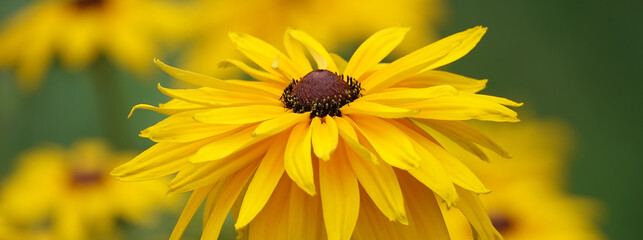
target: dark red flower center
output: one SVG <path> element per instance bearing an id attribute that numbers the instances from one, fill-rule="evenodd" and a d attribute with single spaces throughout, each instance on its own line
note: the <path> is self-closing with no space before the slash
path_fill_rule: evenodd
<path id="1" fill-rule="evenodd" d="M 319 69 L 312 71 L 299 80 L 294 80 L 285 88 L 280 100 L 284 103 L 285 107 L 291 109 L 296 113 L 301 113 L 310 112 L 310 117 L 323 117 L 328 115 L 333 116 L 341 116 L 340 108 L 360 97 L 361 86 L 359 82 L 348 76 L 338 75 L 327 70 Z"/>

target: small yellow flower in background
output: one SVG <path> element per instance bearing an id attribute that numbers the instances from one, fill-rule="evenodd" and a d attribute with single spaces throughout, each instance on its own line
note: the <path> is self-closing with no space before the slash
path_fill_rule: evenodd
<path id="1" fill-rule="evenodd" d="M 467 54 L 486 32 L 486 28 L 476 27 L 445 38 L 389 63 L 380 63 L 404 38 L 409 28 L 394 27 L 376 32 L 358 48 L 348 62 L 329 52 L 317 41 L 302 31 L 288 29 L 284 37 L 285 54 L 260 39 L 241 33 L 229 33 L 236 48 L 262 69 L 254 68 L 239 60 L 225 60 L 259 81 L 222 80 L 169 66 L 157 60 L 159 67 L 176 78 L 202 87 L 195 89 L 170 89 L 159 86 L 160 91 L 174 99 L 157 107 L 143 104 L 133 107 L 153 110 L 170 116 L 140 134 L 158 143 L 129 162 L 113 170 L 112 175 L 124 181 L 141 181 L 178 173 L 169 185 L 170 193 L 193 191 L 171 237 L 177 240 L 201 204 L 205 202 L 203 239 L 216 239 L 226 216 L 231 209 L 236 222 L 235 228 L 252 239 L 351 239 L 449 239 L 439 206 L 441 202 L 458 207 L 467 217 L 481 239 L 500 239 L 481 205 L 477 194 L 490 192 L 469 169 L 442 147 L 426 130 L 432 128 L 449 134 L 453 139 L 467 146 L 482 145 L 504 156 L 508 154 L 463 120 L 477 119 L 486 121 L 517 122 L 517 114 L 503 105 L 518 106 L 522 105 L 506 99 L 476 93 L 485 87 L 486 82 L 434 69 L 452 62 Z M 309 62 L 305 49 L 315 61 Z"/>
<path id="2" fill-rule="evenodd" d="M 491 137 L 512 153 L 513 158 L 509 160 L 489 155 L 491 164 L 482 164 L 465 151 L 457 151 L 454 146 L 452 152 L 474 170 L 493 192 L 482 199 L 495 226 L 507 240 L 526 240 L 555 239 L 566 240 L 596 240 L 605 239 L 595 222 L 598 204 L 592 199 L 573 196 L 564 192 L 564 172 L 571 141 L 570 132 L 566 125 L 556 121 L 533 119 L 537 121 L 525 121 L 519 125 L 507 126 L 482 126 Z M 460 213 L 449 210 L 444 214 L 453 239 L 472 239 L 468 221 Z M 451 150 L 452 146 L 445 144 L 446 148 Z"/>
<path id="3" fill-rule="evenodd" d="M 56 146 L 43 147 L 24 153 L 17 163 L 16 169 L 3 183 L 0 189 L 0 218 L 7 233 L 22 237 L 14 239 L 111 239 L 117 234 L 114 230 L 118 220 L 138 224 L 146 224 L 153 221 L 153 214 L 164 209 L 169 210 L 175 208 L 178 202 L 174 199 L 165 197 L 165 182 L 155 181 L 127 184 L 115 180 L 108 175 L 110 169 L 133 156 L 129 153 L 112 153 L 100 140 L 85 140 L 79 142 L 69 151 Z M 0 239 L 5 239 L 0 234 Z"/>
<path id="4" fill-rule="evenodd" d="M 99 54 L 104 53 L 120 66 L 139 74 L 143 74 L 150 70 L 149 60 L 160 53 L 157 45 L 161 43 L 156 39 L 162 39 L 168 44 L 173 44 L 189 35 L 192 23 L 188 14 L 184 14 L 182 6 L 166 1 L 136 0 L 41 0 L 33 3 L 4 22 L 0 29 L 0 68 L 15 68 L 20 86 L 24 91 L 32 91 L 40 85 L 50 64 L 55 57 L 59 57 L 65 66 L 72 69 L 83 67 L 95 60 Z"/>
<path id="5" fill-rule="evenodd" d="M 314 36 L 329 49 L 348 50 L 341 46 L 356 46 L 361 41 L 380 29 L 395 26 L 414 26 L 414 31 L 407 36 L 407 41 L 399 46 L 399 53 L 409 52 L 423 46 L 422 44 L 436 40 L 436 27 L 444 17 L 445 7 L 442 0 L 400 0 L 396 1 L 378 0 L 365 1 L 361 0 L 334 0 L 318 1 L 306 0 L 300 1 L 278 0 L 262 0 L 244 1 L 243 7 L 239 7 L 239 2 L 232 0 L 201 0 L 201 6 L 203 19 L 198 27 L 202 34 L 198 41 L 185 58 L 185 67 L 206 75 L 229 76 L 234 76 L 232 70 L 221 70 L 216 63 L 237 53 L 231 45 L 226 37 L 227 32 L 231 30 L 247 33 L 270 43 L 277 43 L 282 41 L 284 28 L 291 27 L 305 31 Z"/>

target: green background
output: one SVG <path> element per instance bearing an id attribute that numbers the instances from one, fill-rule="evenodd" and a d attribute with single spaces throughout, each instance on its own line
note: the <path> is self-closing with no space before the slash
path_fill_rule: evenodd
<path id="1" fill-rule="evenodd" d="M 505 1 L 449 1 L 449 15 L 440 29 L 441 37 L 478 25 L 489 26 L 488 32 L 475 50 L 461 60 L 450 65 L 449 70 L 467 76 L 490 79 L 486 93 L 524 102 L 526 111 L 540 117 L 557 117 L 565 120 L 573 127 L 576 139 L 576 148 L 569 168 L 568 189 L 572 193 L 601 199 L 605 206 L 602 227 L 611 239 L 636 239 L 643 235 L 642 220 L 643 210 L 639 203 L 642 199 L 643 165 L 640 119 L 643 107 L 639 106 L 642 87 L 643 41 L 641 5 L 638 1 L 556 1 L 552 0 L 530 1 Z M 130 107 L 138 103 L 156 104 L 169 100 L 155 89 L 158 81 L 165 86 L 170 85 L 170 78 L 158 71 L 146 81 L 138 81 L 101 58 L 99 68 L 72 72 L 64 70 L 55 62 L 42 88 L 34 94 L 25 96 L 19 93 L 11 72 L 5 69 L 0 71 L 0 178 L 10 171 L 16 156 L 21 152 L 45 142 L 53 142 L 68 146 L 77 139 L 87 137 L 106 137 L 118 149 L 144 149 L 151 145 L 150 141 L 137 137 L 139 131 L 160 120 L 163 116 L 147 111 L 136 112 L 132 119 L 125 120 Z M 133 238 L 153 232 L 156 237 L 174 224 L 176 216 L 164 216 L 160 230 L 132 231 Z M 4 0 L 0 4 L 0 18 L 4 19 L 8 14 L 25 4 L 21 2 Z M 97 70 L 117 80 L 105 85 L 92 80 Z M 200 220 L 195 218 L 187 236 L 198 235 Z"/>

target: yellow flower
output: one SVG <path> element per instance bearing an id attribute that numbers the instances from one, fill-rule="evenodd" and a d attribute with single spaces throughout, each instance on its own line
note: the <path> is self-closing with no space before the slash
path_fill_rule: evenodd
<path id="1" fill-rule="evenodd" d="M 531 240 L 543 239 L 580 240 L 596 240 L 605 239 L 595 222 L 597 203 L 591 199 L 572 196 L 563 191 L 562 176 L 571 140 L 568 127 L 560 122 L 539 120 L 533 122 L 527 121 L 517 126 L 481 126 L 491 133 L 491 137 L 511 151 L 513 158 L 509 160 L 491 156 L 492 164 L 482 164 L 464 151 L 458 151 L 454 148 L 452 152 L 470 166 L 494 192 L 488 196 L 484 196 L 482 199 L 495 226 L 506 239 Z M 445 216 L 452 237 L 456 239 L 471 239 L 468 222 L 458 212 L 446 211 Z M 447 149 L 451 148 L 446 144 Z"/>
<path id="2" fill-rule="evenodd" d="M 292 239 L 371 239 L 401 238 L 406 239 L 446 239 L 448 235 L 438 205 L 442 201 L 461 208 L 482 239 L 495 239 L 496 234 L 476 194 L 489 192 L 472 172 L 440 146 L 424 129 L 430 126 L 446 132 L 463 144 L 480 144 L 502 154 L 507 154 L 462 120 L 476 119 L 488 121 L 516 122 L 516 113 L 502 105 L 521 105 L 506 99 L 476 94 L 487 82 L 433 69 L 459 59 L 473 48 L 487 29 L 476 27 L 443 39 L 409 54 L 391 63 L 380 63 L 403 39 L 409 28 L 394 27 L 377 32 L 363 43 L 348 62 L 330 53 L 317 41 L 302 31 L 288 29 L 284 38 L 287 55 L 257 38 L 242 33 L 229 33 L 236 48 L 262 69 L 258 69 L 236 60 L 226 60 L 259 81 L 223 80 L 175 68 L 156 60 L 159 67 L 176 78 L 202 87 L 179 90 L 159 87 L 160 91 L 174 99 L 157 107 L 142 104 L 133 107 L 153 110 L 170 116 L 157 124 L 142 131 L 141 135 L 158 143 L 131 161 L 115 169 L 112 174 L 122 180 L 139 181 L 178 173 L 169 185 L 171 193 L 194 191 L 170 239 L 177 239 L 199 206 L 205 201 L 204 239 L 216 239 L 226 214 L 232 208 L 238 230 L 247 232 L 250 239 L 281 238 L 287 234 Z M 312 67 L 304 49 L 313 57 L 316 68 Z"/>
<path id="3" fill-rule="evenodd" d="M 420 47 L 425 43 L 436 40 L 436 27 L 443 18 L 445 7 L 442 0 L 400 0 L 396 1 L 378 0 L 365 1 L 357 0 L 334 0 L 318 1 L 304 0 L 300 1 L 278 0 L 259 0 L 245 1 L 244 7 L 239 7 L 238 1 L 230 0 L 201 0 L 201 6 L 203 18 L 200 22 L 199 28 L 203 34 L 185 58 L 185 64 L 189 68 L 203 74 L 214 74 L 230 76 L 235 76 L 232 70 L 222 70 L 212 63 L 218 62 L 237 53 L 229 44 L 226 33 L 232 29 L 249 34 L 271 43 L 280 42 L 283 36 L 283 30 L 290 26 L 305 31 L 314 36 L 329 49 L 337 49 L 341 46 L 353 46 L 374 32 L 383 28 L 401 25 L 406 26 L 414 26 L 415 30 L 407 36 L 408 41 L 400 45 L 399 53 L 412 51 Z"/>
<path id="4" fill-rule="evenodd" d="M 97 140 L 84 140 L 68 151 L 55 146 L 43 147 L 26 153 L 19 160 L 16 170 L 4 182 L 0 191 L 0 214 L 6 223 L 5 227 L 17 235 L 30 239 L 43 239 L 45 235 L 53 239 L 96 239 L 100 236 L 111 236 L 118 219 L 122 219 L 130 223 L 144 224 L 152 220 L 150 214 L 163 208 L 169 208 L 177 203 L 171 199 L 165 198 L 165 184 L 160 181 L 154 181 L 129 184 L 116 181 L 108 175 L 110 169 L 132 156 L 131 154 L 117 153 L 110 153 L 104 144 Z"/>
<path id="5" fill-rule="evenodd" d="M 32 91 L 40 85 L 44 74 L 55 56 L 59 56 L 63 64 L 72 69 L 83 67 L 97 58 L 100 53 L 104 53 L 124 68 L 142 75 L 149 70 L 149 59 L 159 54 L 157 47 L 158 41 L 153 39 L 162 39 L 171 44 L 189 33 L 189 15 L 178 13 L 181 9 L 173 3 L 145 0 L 57 0 L 51 1 L 43 0 L 35 2 L 6 21 L 0 32 L 0 67 L 12 67 L 16 70 L 20 87 L 26 91 Z"/>

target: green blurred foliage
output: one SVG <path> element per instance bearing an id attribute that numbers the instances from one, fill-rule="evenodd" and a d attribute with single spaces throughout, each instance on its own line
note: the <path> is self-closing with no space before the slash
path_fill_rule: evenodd
<path id="1" fill-rule="evenodd" d="M 643 212 L 636 201 L 643 198 L 638 185 L 643 182 L 643 164 L 639 136 L 643 132 L 638 121 L 643 115 L 638 105 L 643 84 L 639 79 L 643 74 L 641 64 L 643 33 L 640 29 L 642 1 L 523 1 L 493 0 L 489 1 L 449 1 L 450 14 L 441 31 L 441 37 L 478 25 L 489 26 L 489 31 L 477 48 L 461 60 L 447 67 L 450 71 L 472 77 L 490 79 L 486 93 L 525 102 L 524 110 L 539 116 L 554 116 L 566 120 L 576 132 L 576 150 L 570 165 L 569 188 L 571 192 L 601 199 L 605 204 L 603 227 L 608 236 L 614 239 L 632 239 L 643 234 L 639 219 Z M 136 112 L 130 120 L 125 118 L 134 104 L 143 103 L 155 105 L 169 99 L 156 90 L 156 84 L 170 85 L 170 77 L 158 71 L 142 81 L 115 67 L 106 59 L 100 59 L 96 68 L 73 72 L 66 71 L 57 63 L 52 66 L 42 87 L 34 94 L 24 95 L 19 92 L 11 72 L 6 69 L 0 70 L 0 178 L 10 171 L 16 155 L 46 141 L 68 146 L 77 139 L 87 137 L 105 137 L 117 149 L 142 150 L 152 145 L 151 141 L 137 137 L 138 132 L 163 118 L 163 116 L 149 111 Z M 155 238 L 170 231 L 178 216 L 164 216 L 155 230 L 133 230 L 126 232 L 133 240 L 144 236 Z M 0 5 L 0 19 L 4 18 L 26 3 L 21 1 L 2 1 Z M 200 216 L 192 221 L 186 239 L 197 238 L 201 227 Z M 96 81 L 96 74 L 115 80 L 101 83 Z M 224 235 L 230 237 L 234 234 L 229 224 Z M 178 58 L 168 58 L 170 64 Z"/>

